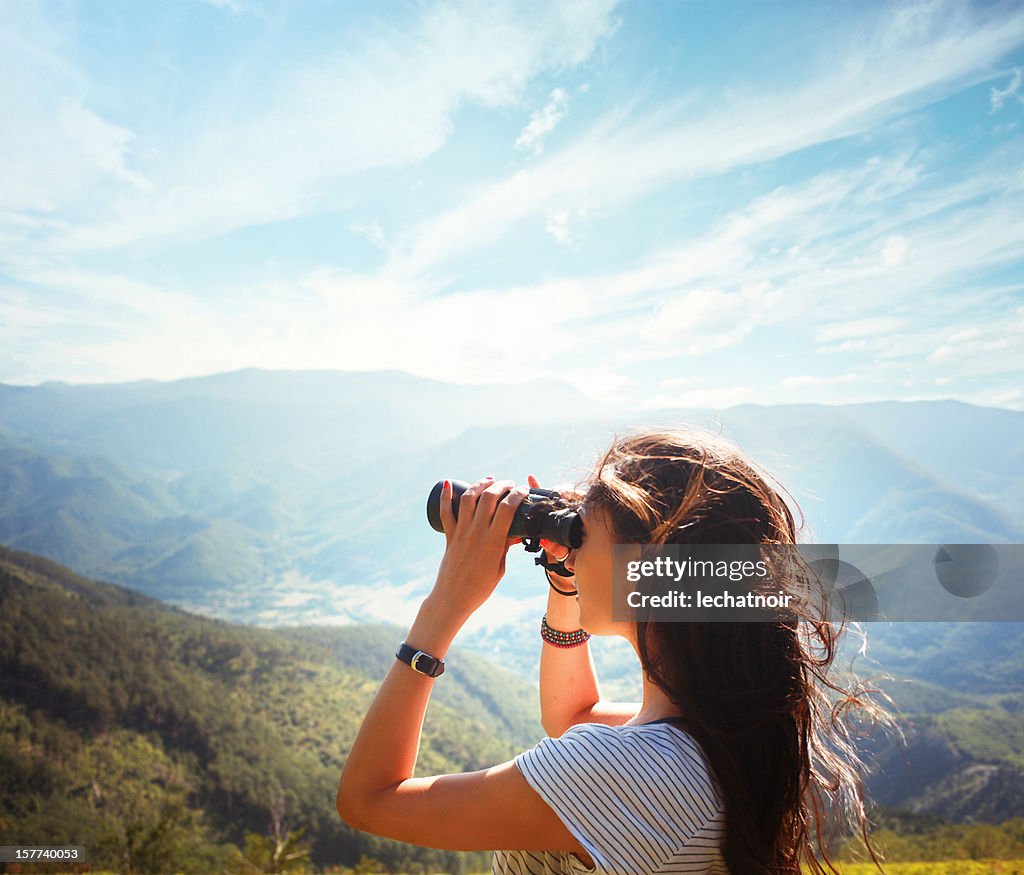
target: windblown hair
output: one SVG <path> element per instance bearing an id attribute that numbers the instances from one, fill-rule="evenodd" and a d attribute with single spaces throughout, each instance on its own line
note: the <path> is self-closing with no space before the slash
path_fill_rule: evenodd
<path id="1" fill-rule="evenodd" d="M 638 650 L 644 671 L 681 710 L 687 729 L 705 751 L 723 794 L 726 812 L 723 859 L 735 875 L 800 873 L 802 861 L 813 873 L 826 873 L 816 854 L 836 873 L 826 845 L 842 833 L 858 832 L 879 871 L 880 860 L 871 844 L 861 774 L 863 765 L 852 742 L 845 712 L 858 705 L 874 724 L 890 722 L 889 715 L 868 696 L 880 690 L 843 687 L 831 671 L 844 626 L 805 606 L 793 616 L 773 622 L 665 622 L 636 620 Z M 797 544 L 793 512 L 767 478 L 731 444 L 699 430 L 672 430 L 636 433 L 616 440 L 580 488 L 585 508 L 604 511 L 618 544 Z"/>

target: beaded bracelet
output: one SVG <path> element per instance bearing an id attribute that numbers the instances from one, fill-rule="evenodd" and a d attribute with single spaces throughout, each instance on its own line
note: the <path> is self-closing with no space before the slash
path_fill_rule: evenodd
<path id="1" fill-rule="evenodd" d="M 552 629 L 547 622 L 546 612 L 541 621 L 541 637 L 547 643 L 559 648 L 573 648 L 586 643 L 591 635 L 581 628 L 570 632 Z"/>

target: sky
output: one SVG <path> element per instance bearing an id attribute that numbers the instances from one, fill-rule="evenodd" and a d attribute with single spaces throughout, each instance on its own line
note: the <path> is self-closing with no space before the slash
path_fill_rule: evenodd
<path id="1" fill-rule="evenodd" d="M 399 370 L 459 384 L 563 379 L 596 400 L 651 409 L 947 398 L 1024 411 L 1024 5 L 1018 3 L 548 2 L 358 3 L 221 0 L 34 2 L 6 0 L 0 35 L 0 382 L 25 385 L 174 379 L 252 367 L 275 369 Z"/>

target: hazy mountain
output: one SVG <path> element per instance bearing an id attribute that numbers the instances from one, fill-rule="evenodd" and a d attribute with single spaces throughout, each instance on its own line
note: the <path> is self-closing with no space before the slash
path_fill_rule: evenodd
<path id="1" fill-rule="evenodd" d="M 550 417 L 564 421 L 601 415 L 602 408 L 566 384 L 553 381 L 535 381 L 516 386 L 458 386 L 394 371 L 355 373 L 308 371 L 276 372 L 252 370 L 175 381 L 79 386 L 50 382 L 37 387 L 0 386 L 0 428 L 12 439 L 42 449 L 79 454 L 100 454 L 171 477 L 212 468 L 264 473 L 259 466 L 269 465 L 291 477 L 325 468 L 336 470 L 456 436 L 470 420 L 489 424 L 530 422 L 537 414 L 529 399 L 541 397 L 557 411 Z"/>
<path id="2" fill-rule="evenodd" d="M 264 624 L 403 620 L 432 582 L 444 543 L 425 523 L 424 500 L 434 481 L 447 476 L 469 479 L 488 473 L 522 480 L 532 472 L 545 483 L 577 480 L 613 435 L 635 425 L 690 424 L 724 434 L 770 471 L 796 499 L 807 517 L 806 539 L 842 543 L 1020 542 L 1024 533 L 1024 469 L 1011 463 L 1024 452 L 1024 414 L 951 402 L 763 406 L 746 404 L 725 411 L 687 410 L 637 414 L 603 409 L 565 385 L 455 386 L 396 373 L 271 372 L 251 370 L 167 383 L 146 382 L 107 386 L 0 387 L 0 431 L 7 443 L 0 455 L 0 541 L 59 559 L 79 569 L 210 614 Z M 480 646 L 504 647 L 495 630 L 531 630 L 546 587 L 529 556 L 515 549 L 497 599 L 473 621 Z"/>

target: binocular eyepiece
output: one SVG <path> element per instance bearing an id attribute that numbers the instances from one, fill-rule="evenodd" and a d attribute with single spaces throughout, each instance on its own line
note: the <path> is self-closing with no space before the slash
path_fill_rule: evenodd
<path id="1" fill-rule="evenodd" d="M 517 507 L 507 536 L 511 538 L 523 538 L 527 551 L 536 552 L 541 548 L 538 541 L 542 538 L 576 550 L 582 543 L 582 523 L 576 510 L 579 504 L 562 497 L 557 491 L 538 488 L 531 488 L 528 494 Z M 430 492 L 427 503 L 427 518 L 433 530 L 443 533 L 444 529 L 441 521 L 440 506 L 443 481 L 438 481 Z M 458 518 L 460 498 L 470 484 L 457 480 L 452 480 L 452 509 L 456 519 Z"/>

